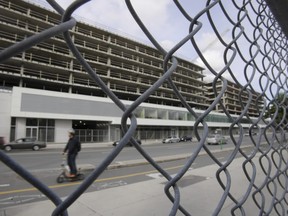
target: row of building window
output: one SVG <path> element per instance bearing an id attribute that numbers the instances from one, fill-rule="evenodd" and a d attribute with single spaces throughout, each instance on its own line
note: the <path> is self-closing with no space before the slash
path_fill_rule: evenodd
<path id="1" fill-rule="evenodd" d="M 74 36 L 73 38 L 83 55 L 91 64 L 103 77 L 101 77 L 107 85 L 123 99 L 132 99 L 143 92 L 159 78 L 163 72 L 161 63 L 163 56 L 155 49 L 132 41 L 119 36 L 83 23 L 78 23 L 71 31 Z M 6 73 L 12 73 L 13 78 L 16 80 L 13 84 L 18 80 L 20 86 L 34 87 L 43 85 L 43 89 L 58 88 L 62 91 L 74 92 L 92 95 L 93 94 L 97 95 L 95 90 L 100 91 L 96 84 L 87 74 L 79 63 L 73 59 L 64 43 L 62 34 L 57 36 L 37 45 L 27 52 L 17 54 L 19 67 L 15 69 L 10 65 L 0 65 L 1 72 Z M 29 4 L 29 7 L 25 7 L 25 1 L 17 2 L 0 0 L 0 4 L 4 6 L 0 10 L 14 12 L 15 19 L 0 15 L 0 20 L 11 29 L 11 33 L 0 32 L 0 34 L 3 38 L 3 46 L 6 46 L 8 42 L 7 38 L 11 40 L 10 43 L 14 43 L 14 40 L 19 40 L 19 34 L 23 38 L 40 30 L 45 29 L 59 23 L 61 19 L 59 15 L 50 11 Z M 201 68 L 184 60 L 180 60 L 177 72 L 171 77 L 187 101 L 198 109 L 208 106 L 207 100 L 205 94 L 204 82 L 199 81 L 202 77 Z M 179 106 L 179 100 L 174 94 L 172 90 L 164 83 L 162 87 L 152 95 L 149 100 L 162 100 L 167 106 L 169 102 L 175 106 Z M 25 60 L 25 68 L 21 66 L 23 59 Z M 189 117 L 179 117 L 182 119 L 189 119 Z M 221 87 L 221 83 L 217 83 L 217 87 Z M 6 79 L 2 82 L 12 82 Z M 99 55 L 92 55 L 97 51 Z M 37 64 L 38 70 L 34 69 Z M 133 76 L 124 74 L 133 74 Z M 49 72 L 53 69 L 53 73 Z M 137 87 L 134 83 L 138 83 Z"/>
<path id="2" fill-rule="evenodd" d="M 26 121 L 26 128 L 25 135 L 26 137 L 30 137 L 37 138 L 39 141 L 54 142 L 55 136 L 55 120 L 51 119 L 41 119 L 31 118 L 27 118 Z M 16 136 L 16 119 L 17 118 L 13 117 L 11 119 L 11 123 L 10 140 L 15 140 Z"/>
<path id="3" fill-rule="evenodd" d="M 105 51 L 109 50 L 107 48 L 96 43 L 95 45 L 95 40 L 104 40 L 107 43 L 114 43 L 123 47 L 129 48 L 134 52 L 141 52 L 147 56 L 151 57 L 155 57 L 159 59 L 163 59 L 163 56 L 151 48 L 145 47 L 141 47 L 137 42 L 137 45 L 130 42 L 123 41 L 117 36 L 115 37 L 107 32 L 96 29 L 101 32 L 95 32 L 92 28 L 89 30 L 81 27 L 79 27 L 83 24 L 79 24 L 80 26 L 75 26 L 75 33 L 80 33 L 86 36 L 92 37 L 91 36 L 95 35 L 95 39 L 94 38 L 92 44 L 86 40 L 82 40 L 76 39 L 75 43 L 79 42 L 86 44 L 81 44 L 85 46 L 88 44 L 91 44 L 92 48 L 97 48 L 102 47 Z M 4 5 L 10 9 L 14 10 L 19 11 L 26 16 L 33 18 L 39 19 L 42 21 L 42 25 L 44 25 L 43 21 L 50 21 L 52 26 L 56 24 L 59 24 L 60 18 L 57 20 L 54 18 L 49 19 L 49 16 L 27 8 L 14 4 L 10 2 L 8 7 L 6 2 L 1 1 L 1 4 Z M 20 20 L 11 19 L 7 21 L 7 17 L 4 16 L 0 19 L 15 26 L 20 25 L 18 24 L 23 23 L 20 27 L 27 30 L 31 26 L 30 30 L 34 32 L 38 32 L 43 30 L 47 28 L 47 25 L 43 28 L 29 22 L 24 22 Z M 192 65 L 187 63 L 181 62 L 179 66 L 187 67 L 188 70 L 197 71 L 197 69 Z M 68 49 L 64 49 L 60 46 L 59 49 L 63 54 L 63 50 L 66 50 L 68 55 Z M 110 35 L 104 39 L 103 39 L 103 35 Z M 153 64 L 156 62 L 152 61 L 147 64 Z M 147 59 L 147 58 L 142 58 L 144 63 Z M 159 67 L 158 63 L 155 67 Z M 56 17 L 58 15 L 52 14 Z M 62 41 L 62 36 L 61 39 Z M 56 46 L 52 44 L 54 46 Z"/>

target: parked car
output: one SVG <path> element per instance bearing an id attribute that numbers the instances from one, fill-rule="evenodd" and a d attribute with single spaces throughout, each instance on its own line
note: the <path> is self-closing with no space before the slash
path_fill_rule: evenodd
<path id="1" fill-rule="evenodd" d="M 114 142 L 113 143 L 113 144 L 111 145 L 116 146 L 118 145 L 120 141 L 119 140 Z M 130 141 L 125 145 L 128 146 L 133 146 L 133 145 Z M 137 139 L 137 141 L 141 146 L 142 143 L 140 139 Z"/>
<path id="2" fill-rule="evenodd" d="M 213 134 L 215 135 L 211 135 L 207 137 L 206 141 L 208 145 L 213 144 L 223 144 L 227 143 L 227 137 L 226 139 L 223 135 L 217 134 Z"/>
<path id="3" fill-rule="evenodd" d="M 46 148 L 46 143 L 41 141 L 38 141 L 34 138 L 21 138 L 16 140 L 5 144 L 1 146 L 1 149 L 3 149 L 8 152 L 12 150 L 13 149 L 31 149 L 35 151 L 37 151 L 42 148 Z"/>
<path id="4" fill-rule="evenodd" d="M 192 136 L 184 136 L 180 138 L 180 142 L 192 141 L 193 137 L 192 139 Z"/>
<path id="5" fill-rule="evenodd" d="M 164 138 L 162 141 L 162 143 L 173 143 L 180 142 L 180 138 L 175 136 L 171 136 L 167 138 Z"/>
<path id="6" fill-rule="evenodd" d="M 250 136 L 249 132 L 245 132 L 247 133 L 244 133 L 244 136 Z M 258 134 L 255 132 L 251 132 L 252 137 L 253 136 Z"/>

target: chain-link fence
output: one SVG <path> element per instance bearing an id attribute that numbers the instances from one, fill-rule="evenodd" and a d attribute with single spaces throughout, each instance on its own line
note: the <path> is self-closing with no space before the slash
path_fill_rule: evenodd
<path id="1" fill-rule="evenodd" d="M 176 215 L 177 211 L 181 211 L 185 215 L 193 215 L 193 212 L 187 212 L 180 202 L 181 194 L 177 184 L 199 156 L 200 151 L 204 149 L 219 168 L 215 174 L 223 192 L 213 215 L 218 215 L 226 199 L 232 200 L 235 205 L 230 209 L 233 216 L 237 210 L 241 215 L 245 215 L 245 203 L 251 196 L 255 204 L 255 215 L 285 215 L 287 208 L 287 187 L 288 183 L 287 172 L 287 142 L 286 138 L 287 124 L 287 51 L 288 47 L 287 39 L 264 0 L 254 1 L 250 0 L 236 1 L 207 0 L 205 5 L 196 14 L 189 14 L 186 6 L 175 0 L 174 2 L 182 16 L 187 20 L 187 35 L 170 50 L 166 51 L 147 28 L 130 1 L 126 0 L 126 4 L 132 16 L 151 42 L 163 56 L 163 75 L 128 107 L 121 102 L 102 80 L 81 54 L 73 42 L 69 30 L 76 25 L 76 20 L 72 17 L 75 10 L 86 4 L 89 0 L 81 0 L 75 1 L 65 10 L 52 0 L 46 0 L 62 17 L 61 24 L 47 29 L 1 51 L 0 58 L 1 62 L 49 38 L 63 33 L 66 44 L 82 66 L 109 98 L 123 111 L 122 122 L 123 137 L 119 144 L 83 182 L 78 188 L 63 201 L 50 189 L 1 150 L 0 157 L 1 161 L 50 199 L 56 205 L 53 215 L 67 215 L 67 210 L 104 171 L 122 150 L 126 143 L 131 139 L 137 150 L 154 168 L 166 178 L 165 193 L 173 204 L 170 215 Z M 153 159 L 136 141 L 133 136 L 137 127 L 137 120 L 132 112 L 166 81 L 167 81 L 183 105 L 195 119 L 195 124 L 191 126 L 193 133 L 198 141 L 196 149 L 179 172 L 173 177 L 157 163 Z M 214 96 L 213 101 L 203 113 L 199 114 L 186 102 L 171 77 L 176 69 L 178 63 L 175 52 L 188 44 L 192 52 L 199 56 L 197 62 L 202 64 L 210 74 Z M 229 135 L 234 147 L 233 151 L 225 162 L 219 161 L 205 144 L 209 129 L 205 118 L 217 105 L 230 120 Z M 234 195 L 230 188 L 232 182 L 228 167 L 239 153 L 243 158 L 242 171 L 245 175 L 249 184 L 249 188 L 243 188 L 243 196 L 239 201 Z M 222 54 L 213 58 L 221 58 L 222 64 L 215 66 L 207 54 L 209 46 L 204 49 L 199 46 L 201 31 L 206 28 L 216 36 L 218 45 L 217 49 Z M 223 97 L 228 88 L 229 82 L 235 83 L 240 89 L 237 96 L 241 107 L 241 111 L 237 118 L 231 115 L 231 111 L 225 104 Z M 244 118 L 249 120 L 250 126 L 249 131 L 253 149 L 248 155 L 242 150 L 244 131 L 241 122 Z M 257 172 L 255 163 L 259 164 L 266 178 L 261 180 L 260 185 L 255 183 Z M 257 118 L 249 116 L 249 110 L 252 104 L 256 105 Z M 220 80 L 222 84 L 220 89 L 215 87 Z M 258 134 L 256 139 L 251 133 L 256 130 Z M 268 191 L 269 200 L 263 192 L 264 189 Z M 193 7 L 196 1 L 191 1 L 189 7 Z M 251 100 L 256 91 L 257 98 Z M 238 130 L 237 136 L 231 131 Z M 244 93 L 248 98 L 243 99 Z M 254 157 L 259 153 L 261 157 Z M 131 122 L 128 127 L 127 121 Z M 225 29 L 230 29 L 226 33 Z M 270 207 L 265 209 L 265 205 Z"/>

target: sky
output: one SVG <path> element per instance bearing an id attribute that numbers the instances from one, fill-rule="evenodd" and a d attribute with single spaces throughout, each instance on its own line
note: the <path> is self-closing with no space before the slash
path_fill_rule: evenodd
<path id="1" fill-rule="evenodd" d="M 141 20 L 160 45 L 167 51 L 181 41 L 189 32 L 190 23 L 181 13 L 172 0 L 131 0 L 131 2 Z M 76 10 L 73 15 L 77 20 L 81 19 L 83 21 L 112 31 L 146 44 L 152 45 L 142 31 L 130 13 L 126 5 L 124 0 L 92 0 Z M 207 18 L 207 14 L 199 17 L 199 21 L 204 25 L 196 35 L 195 39 L 199 48 L 203 53 L 209 65 L 214 69 L 218 74 L 225 65 L 223 54 L 225 51 L 225 46 L 219 42 Z M 218 4 L 210 10 L 213 21 L 217 29 L 221 35 L 225 43 L 231 42 L 233 25 L 229 22 Z M 215 76 L 205 66 L 198 56 L 190 41 L 188 41 L 177 51 L 176 55 L 205 68 L 204 72 L 207 81 L 212 81 Z M 247 79 L 251 79 L 254 84 L 256 90 L 260 92 L 259 83 L 260 74 L 254 74 L 248 70 L 248 77 L 244 77 L 243 72 L 245 65 L 238 54 L 236 55 L 232 65 L 233 72 L 239 82 L 243 84 L 247 83 Z M 191 17 L 195 17 L 200 11 L 204 9 L 207 1 L 201 0 L 179 0 L 179 2 Z M 238 10 L 236 9 L 237 5 L 233 5 L 230 1 L 222 1 L 227 13 L 233 21 L 237 20 Z M 244 38 L 238 40 L 242 52 L 249 57 L 249 47 L 250 43 Z M 65 9 L 74 0 L 55 0 Z M 223 77 L 232 80 L 228 72 L 224 72 Z M 28 0 L 30 1 L 43 4 L 46 0 Z M 243 22 L 244 27 L 248 29 L 251 24 Z M 247 31 L 248 36 L 252 37 L 253 31 Z M 232 57 L 232 52 L 228 52 L 228 57 Z"/>

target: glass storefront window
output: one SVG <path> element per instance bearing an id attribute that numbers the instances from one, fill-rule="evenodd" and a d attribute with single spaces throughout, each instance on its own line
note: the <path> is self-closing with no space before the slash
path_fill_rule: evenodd
<path id="1" fill-rule="evenodd" d="M 54 128 L 47 128 L 47 142 L 54 142 L 55 132 Z"/>
<path id="2" fill-rule="evenodd" d="M 53 119 L 48 119 L 47 122 L 48 123 L 47 126 L 51 127 L 55 127 L 55 120 Z"/>
<path id="3" fill-rule="evenodd" d="M 27 118 L 26 121 L 26 136 L 29 137 L 36 137 L 39 141 L 54 142 L 55 132 L 55 120 L 51 119 L 41 119 Z"/>
<path id="4" fill-rule="evenodd" d="M 31 119 L 33 118 L 27 118 L 26 121 L 26 126 L 38 126 L 38 119 L 33 119 L 35 118 Z"/>
<path id="5" fill-rule="evenodd" d="M 46 126 L 47 123 L 46 119 L 39 119 L 39 126 Z"/>
<path id="6" fill-rule="evenodd" d="M 10 136 L 10 141 L 14 141 L 15 139 L 15 134 L 16 130 L 15 127 L 11 127 Z"/>
<path id="7" fill-rule="evenodd" d="M 11 119 L 11 126 L 15 126 L 16 124 L 16 119 L 17 118 L 13 117 Z"/>
<path id="8" fill-rule="evenodd" d="M 91 142 L 92 140 L 92 130 L 87 129 L 86 132 L 86 140 L 84 141 L 88 142 Z"/>
<path id="9" fill-rule="evenodd" d="M 37 138 L 37 134 L 38 128 L 36 127 L 26 127 L 26 137 Z"/>
<path id="10" fill-rule="evenodd" d="M 10 141 L 14 141 L 15 140 L 16 128 L 16 118 L 14 117 L 12 117 L 11 120 L 10 135 Z"/>
<path id="11" fill-rule="evenodd" d="M 46 128 L 44 127 L 39 127 L 38 134 L 38 140 L 42 141 L 45 140 L 46 140 Z"/>

